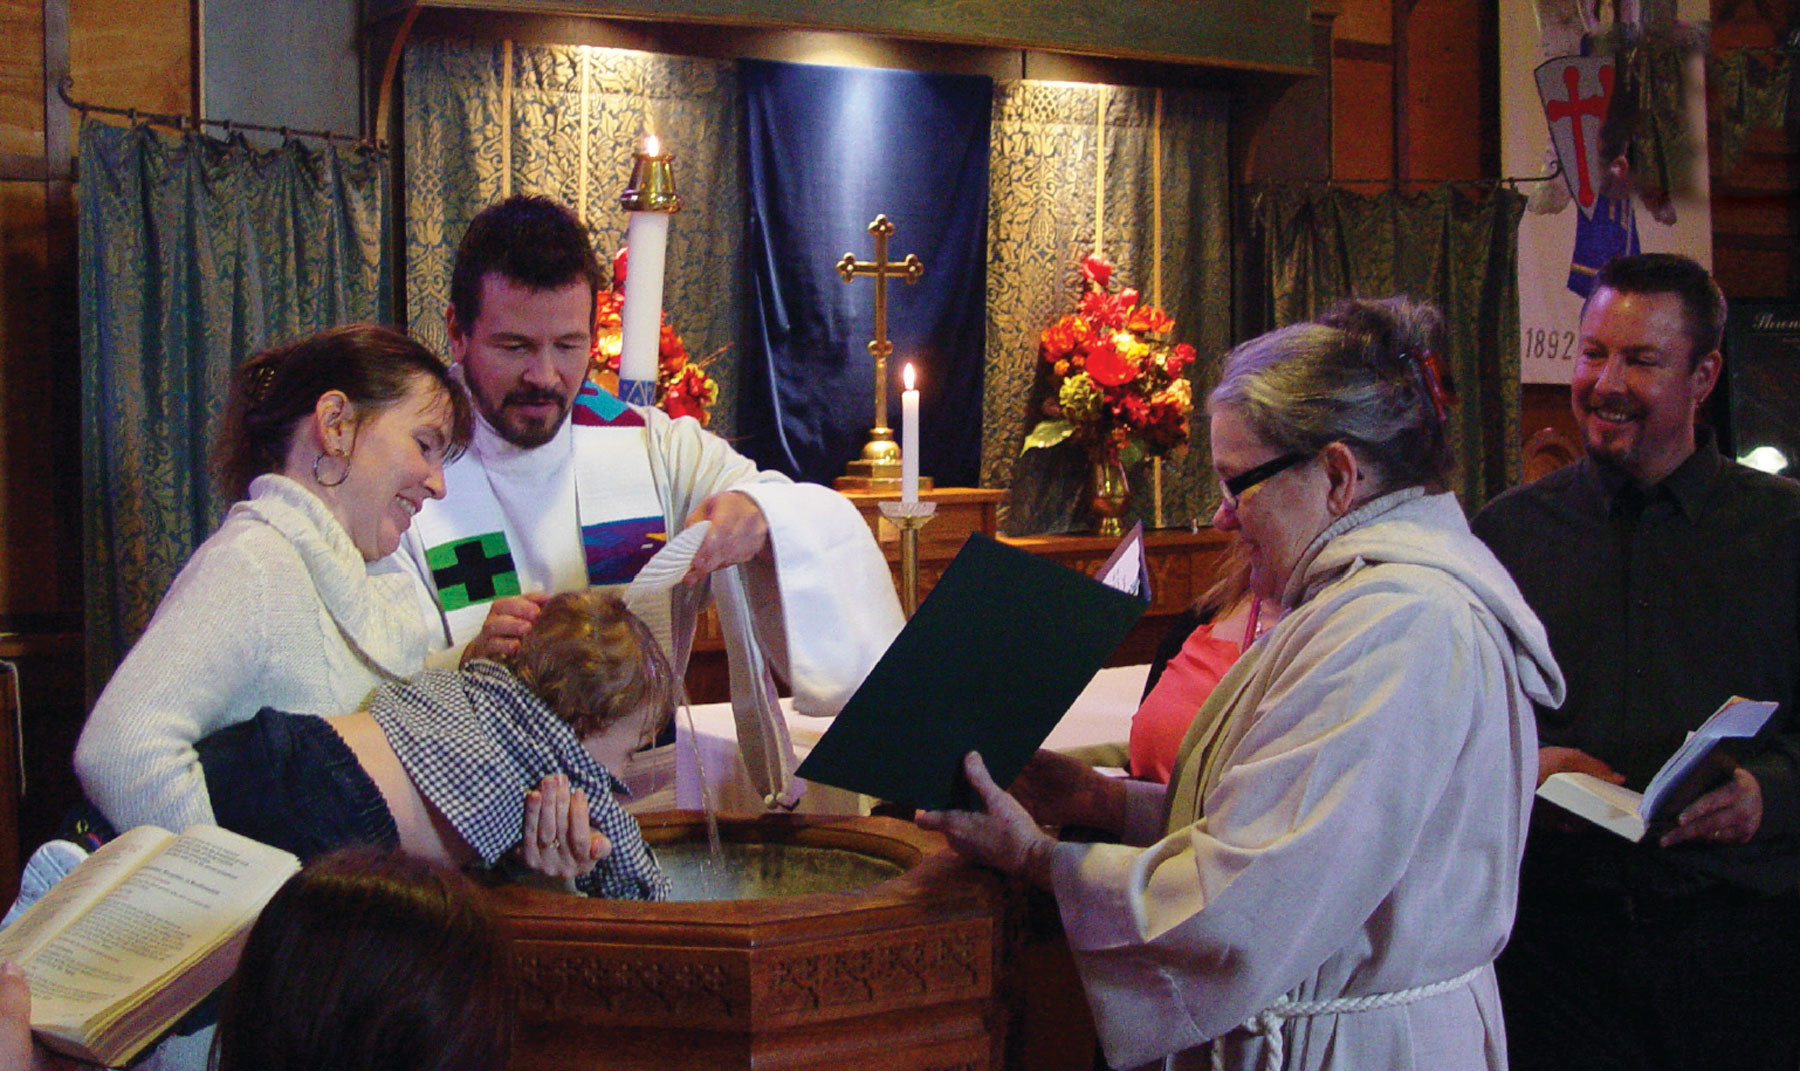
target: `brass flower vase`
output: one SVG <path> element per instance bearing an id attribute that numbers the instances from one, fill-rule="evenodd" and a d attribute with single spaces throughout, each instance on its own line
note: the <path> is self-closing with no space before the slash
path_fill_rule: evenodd
<path id="1" fill-rule="evenodd" d="M 1099 520 L 1097 534 L 1103 537 L 1117 538 L 1123 536 L 1122 517 L 1129 507 L 1131 493 L 1124 467 L 1116 454 L 1109 452 L 1095 456 L 1092 467 L 1092 493 L 1089 503 L 1090 509 Z"/>

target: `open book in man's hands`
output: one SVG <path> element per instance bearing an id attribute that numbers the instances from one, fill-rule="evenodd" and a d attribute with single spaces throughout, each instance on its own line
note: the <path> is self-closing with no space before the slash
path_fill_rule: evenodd
<path id="1" fill-rule="evenodd" d="M 1642 794 L 1583 773 L 1565 772 L 1552 775 L 1537 789 L 1537 795 L 1632 841 L 1641 841 L 1653 824 L 1671 823 L 1690 802 L 1728 779 L 1735 764 L 1716 748 L 1723 739 L 1754 737 L 1779 705 L 1774 703 L 1733 697 L 1718 709 L 1659 770 Z"/>
<path id="2" fill-rule="evenodd" d="M 177 836 L 147 825 L 131 830 L 96 851 L 0 934 L 0 957 L 22 965 L 32 993 L 32 1029 L 45 1045 L 93 1063 L 118 1067 L 132 1058 L 231 975 L 248 930 L 270 898 L 300 866 L 293 855 L 212 826 L 196 826 Z"/>

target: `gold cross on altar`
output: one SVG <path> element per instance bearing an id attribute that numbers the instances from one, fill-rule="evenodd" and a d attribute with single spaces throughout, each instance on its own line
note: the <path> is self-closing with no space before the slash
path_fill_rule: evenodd
<path id="1" fill-rule="evenodd" d="M 868 344 L 868 350 L 875 360 L 875 425 L 860 457 L 849 464 L 850 475 L 838 481 L 840 489 L 873 489 L 885 486 L 897 486 L 900 474 L 899 450 L 887 421 L 887 360 L 893 348 L 887 336 L 887 280 L 891 277 L 903 278 L 909 283 L 916 283 L 923 273 L 924 265 L 915 255 L 909 254 L 900 262 L 888 261 L 888 240 L 896 228 L 885 216 L 878 214 L 867 229 L 874 237 L 874 261 L 858 261 L 852 253 L 846 253 L 836 267 L 846 284 L 861 276 L 873 276 L 875 288 L 874 315 L 874 337 Z"/>

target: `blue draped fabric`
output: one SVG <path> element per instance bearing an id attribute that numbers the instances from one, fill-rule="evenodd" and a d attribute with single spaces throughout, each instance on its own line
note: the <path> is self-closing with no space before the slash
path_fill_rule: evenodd
<path id="1" fill-rule="evenodd" d="M 829 482 L 858 454 L 873 422 L 873 279 L 841 280 L 835 263 L 848 251 L 864 262 L 874 258 L 869 222 L 882 213 L 895 225 L 889 260 L 916 254 L 926 267 L 919 283 L 888 282 L 888 331 L 895 350 L 888 369 L 889 423 L 899 438 L 899 369 L 911 361 L 921 375 L 921 472 L 945 486 L 976 486 L 979 477 L 985 340 L 986 246 L 992 81 L 986 78 L 744 60 L 739 69 L 746 127 L 747 251 L 753 292 L 741 342 L 740 449 L 760 464 L 800 479 Z"/>

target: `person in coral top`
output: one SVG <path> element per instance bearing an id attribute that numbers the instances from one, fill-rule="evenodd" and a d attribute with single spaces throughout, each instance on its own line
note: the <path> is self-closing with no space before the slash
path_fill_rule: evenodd
<path id="1" fill-rule="evenodd" d="M 1192 719 L 1223 676 L 1257 637 L 1280 618 L 1280 604 L 1259 587 L 1264 576 L 1254 572 L 1241 544 L 1233 543 L 1222 566 L 1220 579 L 1169 629 L 1153 660 L 1140 706 L 1133 716 L 1128 743 L 1129 772 L 1133 778 L 1167 784 Z"/>

